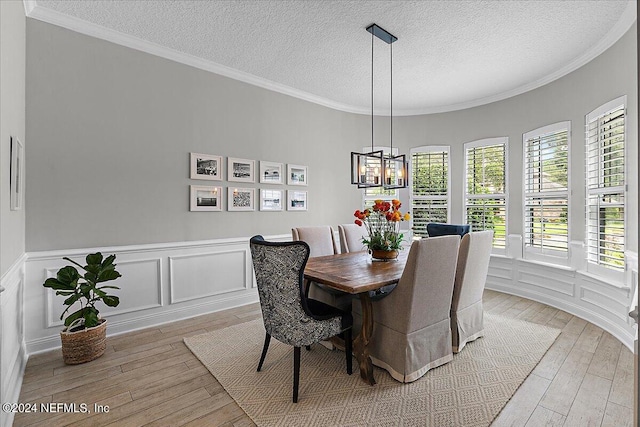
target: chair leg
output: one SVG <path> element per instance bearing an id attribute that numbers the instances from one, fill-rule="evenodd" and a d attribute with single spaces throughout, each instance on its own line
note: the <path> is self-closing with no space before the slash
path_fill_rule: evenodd
<path id="1" fill-rule="evenodd" d="M 352 375 L 352 328 L 351 328 L 344 331 L 345 347 L 347 370 L 348 375 Z"/>
<path id="2" fill-rule="evenodd" d="M 293 403 L 297 403 L 298 399 L 298 394 L 300 363 L 300 347 L 294 347 L 294 367 L 293 390 Z"/>
<path id="3" fill-rule="evenodd" d="M 271 337 L 270 334 L 266 333 L 263 349 L 262 354 L 257 369 L 258 373 L 261 369 L 266 356 L 266 355 L 269 345 Z"/>

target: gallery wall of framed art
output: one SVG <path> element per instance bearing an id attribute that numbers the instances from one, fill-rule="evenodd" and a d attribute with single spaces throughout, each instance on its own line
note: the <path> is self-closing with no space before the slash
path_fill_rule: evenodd
<path id="1" fill-rule="evenodd" d="M 222 186 L 190 185 L 189 210 L 193 212 L 220 212 L 225 210 L 223 206 L 226 198 L 226 211 L 231 212 L 249 211 L 272 212 L 295 211 L 308 211 L 308 191 L 303 191 L 277 188 L 276 186 L 308 186 L 308 167 L 303 165 L 289 164 L 279 162 L 229 157 L 224 162 L 224 157 L 220 155 L 196 153 L 192 152 L 190 156 L 190 180 L 225 181 L 229 183 L 226 189 Z M 235 183 L 261 184 L 261 187 L 241 187 Z M 226 176 L 223 167 L 226 163 Z M 226 197 L 222 196 L 226 191 Z"/>

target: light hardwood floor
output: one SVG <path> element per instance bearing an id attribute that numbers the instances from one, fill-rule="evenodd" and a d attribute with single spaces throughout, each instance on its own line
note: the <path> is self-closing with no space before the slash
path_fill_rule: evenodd
<path id="1" fill-rule="evenodd" d="M 29 357 L 19 402 L 86 404 L 92 413 L 30 413 L 16 414 L 13 426 L 207 426 L 242 427 L 254 425 L 214 378 L 184 345 L 182 338 L 252 320 L 261 317 L 258 303 L 247 306 L 215 313 L 109 338 L 107 351 L 101 358 L 86 364 L 70 366 L 64 364 L 59 350 Z M 493 426 L 606 426 L 619 427 L 632 425 L 633 411 L 633 354 L 613 337 L 596 326 L 567 313 L 533 301 L 487 290 L 484 296 L 486 312 L 525 320 L 561 329 L 562 333 L 541 361 L 494 422 Z M 109 413 L 94 413 L 94 403 L 109 408 Z"/>

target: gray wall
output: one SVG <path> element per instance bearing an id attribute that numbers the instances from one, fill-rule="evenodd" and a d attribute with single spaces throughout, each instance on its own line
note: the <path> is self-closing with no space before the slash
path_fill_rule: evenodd
<path id="1" fill-rule="evenodd" d="M 117 45 L 29 19 L 27 26 L 27 128 L 30 141 L 27 170 L 27 250 L 39 250 L 183 241 L 263 234 L 290 233 L 291 226 L 351 222 L 352 213 L 359 205 L 359 192 L 348 184 L 351 144 L 362 145 L 368 142 L 359 140 L 359 129 L 366 129 L 366 117 L 343 113 Z M 308 190 L 309 211 L 305 212 L 189 212 L 189 185 L 220 185 L 207 181 L 189 179 L 189 152 L 307 165 L 309 173 L 309 187 L 268 186 L 272 188 L 293 188 Z M 245 186 L 237 183 L 222 182 L 223 186 Z"/>
<path id="2" fill-rule="evenodd" d="M 1 1 L 0 6 L 0 91 L 1 95 L 0 100 L 0 238 L 0 276 L 4 275 L 8 270 L 25 251 L 25 210 L 10 211 L 10 188 L 9 184 L 10 170 L 10 144 L 11 136 L 19 138 L 26 150 L 27 144 L 25 137 L 25 15 L 23 1 Z"/>
<path id="3" fill-rule="evenodd" d="M 370 144 L 369 117 L 335 111 L 30 19 L 27 24 L 27 124 L 29 143 L 27 154 L 27 251 L 194 240 L 240 236 L 289 233 L 291 226 L 351 222 L 353 210 L 360 206 L 360 194 L 349 182 L 349 152 Z M 453 222 L 462 219 L 462 143 L 495 136 L 509 136 L 509 234 L 522 232 L 522 215 L 522 134 L 540 126 L 565 120 L 572 120 L 572 172 L 571 240 L 583 240 L 584 196 L 584 115 L 617 96 L 627 94 L 629 111 L 628 133 L 629 159 L 637 158 L 636 26 L 602 56 L 560 80 L 525 94 L 477 108 L 441 114 L 395 118 L 394 143 L 404 152 L 419 145 L 451 145 L 453 162 Z M 188 161 L 191 152 L 309 165 L 309 212 L 188 212 L 188 185 L 208 182 L 189 180 Z M 630 166 L 630 216 L 628 249 L 637 251 L 637 164 Z M 387 134 L 382 119 L 376 135 Z M 406 190 L 401 199 L 408 201 Z"/>

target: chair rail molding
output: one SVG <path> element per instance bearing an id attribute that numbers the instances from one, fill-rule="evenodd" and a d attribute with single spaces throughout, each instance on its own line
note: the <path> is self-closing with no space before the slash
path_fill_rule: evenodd
<path id="1" fill-rule="evenodd" d="M 635 333 L 632 320 L 628 316 L 630 309 L 635 303 L 632 299 L 637 286 L 638 256 L 637 252 L 625 251 L 626 266 L 624 283 L 616 282 L 586 272 L 584 246 L 582 242 L 572 241 L 569 246 L 570 254 L 569 266 L 525 259 L 518 257 L 518 251 L 510 251 L 508 256 L 492 255 L 486 284 L 486 288 L 534 300 L 562 310 L 582 318 L 600 327 L 613 335 L 633 352 Z M 520 236 L 509 236 L 509 242 L 515 244 L 522 241 Z"/>
<path id="2" fill-rule="evenodd" d="M 25 343 L 24 326 L 24 303 L 25 263 L 28 255 L 22 254 L 0 279 L 0 288 L 5 289 L 0 294 L 0 403 L 17 403 L 19 396 L 27 360 L 27 351 Z M 13 423 L 14 413 L 10 412 L 0 411 L 0 425 L 9 426 Z"/>
<path id="3" fill-rule="evenodd" d="M 28 303 L 24 311 L 26 321 L 24 334 L 28 355 L 61 347 L 59 333 L 62 328 L 62 323 L 59 318 L 63 309 L 62 298 L 41 285 L 49 277 L 54 276 L 58 269 L 68 264 L 62 258 L 67 257 L 81 261 L 87 254 L 99 251 L 105 254 L 117 254 L 116 264 L 123 276 L 113 283 L 121 289 L 115 292 L 122 300 L 118 308 L 100 307 L 101 315 L 109 319 L 108 335 L 112 336 L 200 315 L 257 302 L 258 297 L 254 281 L 251 257 L 249 251 L 249 236 L 201 241 L 164 243 L 126 246 L 83 248 L 29 253 L 25 264 L 25 299 Z M 286 241 L 291 239 L 290 234 L 267 236 L 268 240 Z"/>

